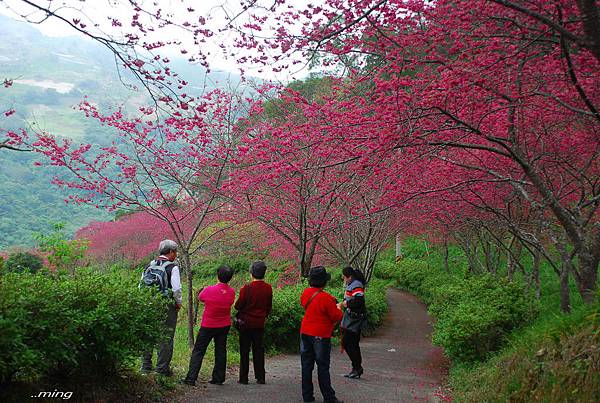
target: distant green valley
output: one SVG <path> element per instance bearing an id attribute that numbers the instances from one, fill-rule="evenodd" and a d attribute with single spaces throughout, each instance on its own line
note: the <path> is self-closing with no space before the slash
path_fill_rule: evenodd
<path id="1" fill-rule="evenodd" d="M 31 131 L 46 132 L 78 141 L 99 144 L 107 144 L 114 139 L 114 133 L 101 126 L 78 111 L 77 106 L 86 95 L 104 111 L 118 107 L 133 111 L 148 102 L 149 98 L 145 92 L 132 90 L 124 85 L 122 81 L 135 84 L 126 73 L 120 73 L 112 54 L 96 42 L 75 37 L 57 38 L 46 37 L 29 24 L 18 22 L 0 14 L 0 82 L 11 79 L 13 84 L 9 88 L 0 87 L 0 113 L 14 108 L 15 113 L 10 116 L 0 115 L 2 126 L 7 129 L 26 128 Z M 93 220 L 106 220 L 112 218 L 111 214 L 90 206 L 75 206 L 65 204 L 66 192 L 50 184 L 51 179 L 60 172 L 50 167 L 37 167 L 33 165 L 36 155 L 25 153 L 0 150 L 0 249 L 33 245 L 33 232 L 50 230 L 53 222 L 64 222 L 69 233 Z M 238 76 L 223 72 L 206 73 L 202 68 L 190 65 L 184 60 L 176 60 L 172 67 L 190 82 L 190 92 L 201 92 L 225 84 L 229 79 L 234 84 L 240 80 Z"/>

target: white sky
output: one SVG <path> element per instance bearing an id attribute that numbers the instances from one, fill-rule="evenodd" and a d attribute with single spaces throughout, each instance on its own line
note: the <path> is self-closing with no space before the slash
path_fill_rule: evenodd
<path id="1" fill-rule="evenodd" d="M 51 0 L 51 7 L 60 15 L 70 20 L 76 18 L 86 25 L 86 29 L 90 29 L 94 23 L 100 24 L 99 28 L 110 34 L 120 34 L 120 28 L 115 28 L 110 24 L 109 17 L 117 17 L 124 24 L 128 24 L 131 20 L 132 11 L 126 0 L 89 0 L 85 1 L 73 0 Z M 143 8 L 146 3 L 150 8 L 153 3 L 158 3 L 166 16 L 169 11 L 173 13 L 171 19 L 177 21 L 184 21 L 192 15 L 186 10 L 191 7 L 195 16 L 201 15 L 209 20 L 207 27 L 216 32 L 226 25 L 225 12 L 232 16 L 236 14 L 241 10 L 238 0 L 155 0 L 153 1 L 139 1 Z M 224 71 L 237 72 L 237 67 L 233 59 L 228 60 L 223 56 L 222 43 L 229 47 L 233 39 L 228 31 L 207 39 L 207 43 L 201 45 L 204 53 L 210 53 L 208 59 L 211 69 Z M 0 13 L 19 20 L 19 14 L 27 15 L 28 19 L 38 21 L 43 19 L 44 15 L 41 11 L 36 11 L 22 1 L 18 0 L 0 0 Z M 47 36 L 59 37 L 70 36 L 83 36 L 64 22 L 54 18 L 48 18 L 40 24 L 30 24 Z M 276 81 L 286 82 L 293 78 L 301 78 L 307 76 L 309 71 L 305 69 L 290 76 L 290 72 L 275 73 L 271 71 L 258 71 L 263 68 L 248 66 L 243 66 L 248 75 Z M 182 41 L 187 49 L 198 49 L 198 45 L 194 45 L 190 34 L 186 38 L 184 30 L 171 27 L 166 29 L 161 29 L 158 34 L 148 38 L 152 41 L 156 40 L 177 39 Z M 182 56 L 178 47 L 168 46 L 158 51 L 161 56 Z M 310 0 L 293 0 L 295 8 L 301 8 L 308 4 Z M 45 7 L 49 4 L 48 0 L 37 0 L 36 3 Z M 320 0 L 310 1 L 314 4 L 320 4 Z"/>

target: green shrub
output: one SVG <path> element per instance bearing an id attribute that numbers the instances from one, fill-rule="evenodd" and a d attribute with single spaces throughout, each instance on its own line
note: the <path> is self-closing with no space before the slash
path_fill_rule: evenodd
<path id="1" fill-rule="evenodd" d="M 374 266 L 373 277 L 374 278 L 393 280 L 397 280 L 399 276 L 399 267 L 392 261 L 381 260 L 376 262 Z"/>
<path id="2" fill-rule="evenodd" d="M 571 314 L 562 314 L 537 323 L 530 327 L 518 332 L 510 337 L 510 345 L 499 354 L 486 362 L 475 366 L 460 365 L 452 370 L 451 381 L 455 401 L 466 402 L 497 401 L 576 402 L 585 402 L 600 401 L 600 333 L 598 329 L 600 322 L 600 303 L 596 303 L 588 306 L 580 306 Z"/>
<path id="3" fill-rule="evenodd" d="M 165 300 L 150 289 L 139 290 L 135 284 L 118 276 L 83 271 L 74 276 L 47 276 L 39 274 L 7 274 L 0 279 L 0 381 L 19 379 L 31 379 L 41 376 L 63 376 L 73 373 L 95 375 L 108 374 L 136 359 L 142 352 L 155 344 L 164 332 L 161 318 L 165 311 Z"/>
<path id="4" fill-rule="evenodd" d="M 430 284 L 429 280 L 426 284 L 426 280 L 431 277 L 435 277 L 436 278 L 441 275 L 439 271 L 428 267 L 426 262 L 421 260 L 410 258 L 404 258 L 398 265 L 398 284 L 402 287 L 416 293 L 428 303 L 430 302 L 429 297 L 434 291 L 426 286 Z M 435 278 L 431 280 L 435 282 Z"/>
<path id="5" fill-rule="evenodd" d="M 461 288 L 452 287 L 448 297 L 440 292 L 432 306 L 432 311 L 437 313 L 437 321 L 433 337 L 433 342 L 444 347 L 446 352 L 451 358 L 461 361 L 472 361 L 486 358 L 489 353 L 498 350 L 505 340 L 506 335 L 511 331 L 522 326 L 534 318 L 538 310 L 533 298 L 526 293 L 524 284 L 516 282 L 510 282 L 504 278 L 498 278 L 491 275 L 471 277 L 463 281 Z M 448 301 L 454 301 L 453 305 Z"/>
<path id="6" fill-rule="evenodd" d="M 447 355 L 454 360 L 469 362 L 486 358 L 490 352 L 497 351 L 505 341 L 505 336 L 511 331 L 523 325 L 535 317 L 538 308 L 531 295 L 527 294 L 524 284 L 516 281 L 509 283 L 506 279 L 487 275 L 461 279 L 442 270 L 426 266 L 425 262 L 414 259 L 405 259 L 399 263 L 399 284 L 418 295 L 429 304 L 429 313 L 437 319 L 434 327 L 433 342 L 443 347 Z"/>
<path id="7" fill-rule="evenodd" d="M 18 273 L 24 272 L 35 273 L 40 270 L 43 266 L 43 262 L 42 258 L 36 255 L 29 252 L 19 252 L 15 253 L 12 253 L 4 264 L 7 272 L 11 272 Z"/>
<path id="8" fill-rule="evenodd" d="M 192 270 L 195 276 L 204 277 L 216 277 L 216 273 L 218 268 L 222 265 L 226 265 L 233 269 L 235 273 L 245 272 L 249 272 L 249 269 L 252 262 L 248 259 L 244 257 L 238 257 L 232 258 L 224 257 L 222 258 L 205 261 L 195 266 L 194 266 Z"/>
<path id="9" fill-rule="evenodd" d="M 386 295 L 386 290 L 388 283 L 384 281 L 376 279 L 372 279 L 367 287 L 365 291 L 365 300 L 367 311 L 367 326 L 366 331 L 370 332 L 380 326 L 383 321 L 388 310 Z"/>
<path id="10" fill-rule="evenodd" d="M 307 285 L 299 284 L 298 285 L 285 287 L 280 289 L 276 288 L 273 289 L 273 302 L 271 314 L 269 316 L 265 328 L 265 347 L 271 350 L 284 351 L 297 351 L 299 344 L 299 335 L 301 322 L 304 314 L 304 310 L 300 303 L 300 296 Z"/>
<path id="11" fill-rule="evenodd" d="M 34 234 L 34 238 L 38 243 L 39 250 L 47 253 L 47 258 L 50 266 L 59 270 L 74 270 L 77 265 L 84 257 L 89 244 L 88 240 L 84 239 L 68 240 L 64 231 L 64 223 L 56 223 L 52 233 L 40 233 Z"/>

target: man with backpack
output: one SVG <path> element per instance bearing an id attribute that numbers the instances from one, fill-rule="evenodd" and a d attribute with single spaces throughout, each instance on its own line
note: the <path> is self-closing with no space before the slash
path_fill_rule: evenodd
<path id="1" fill-rule="evenodd" d="M 169 376 L 173 375 L 170 365 L 173 353 L 173 343 L 177 321 L 177 315 L 182 303 L 182 293 L 179 268 L 175 260 L 177 256 L 177 243 L 171 240 L 167 239 L 160 242 L 159 247 L 159 254 L 158 258 L 151 261 L 144 271 L 140 282 L 140 286 L 151 286 L 155 287 L 163 294 L 172 300 L 168 307 L 167 317 L 165 323 L 167 330 L 167 338 L 160 343 L 158 347 L 156 372 L 162 375 Z M 141 372 L 145 374 L 151 372 L 153 368 L 152 361 L 152 350 L 142 355 L 142 361 Z"/>

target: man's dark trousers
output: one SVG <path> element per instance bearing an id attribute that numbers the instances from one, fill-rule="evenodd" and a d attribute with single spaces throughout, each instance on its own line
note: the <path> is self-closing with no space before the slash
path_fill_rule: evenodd
<path id="1" fill-rule="evenodd" d="M 264 350 L 264 345 L 263 341 L 264 337 L 264 328 L 257 328 L 253 329 L 246 329 L 241 331 L 239 336 L 240 344 L 240 365 L 239 380 L 243 382 L 248 382 L 249 364 L 249 357 L 250 349 L 252 349 L 253 363 L 255 379 L 261 381 L 265 381 Z"/>
<path id="2" fill-rule="evenodd" d="M 175 304 L 170 304 L 168 308 L 167 317 L 165 322 L 166 330 L 165 338 L 157 347 L 157 361 L 156 372 L 164 374 L 171 374 L 170 364 L 173 353 L 175 329 L 176 329 L 178 311 L 176 308 Z M 153 369 L 152 362 L 152 351 L 148 351 L 142 357 L 142 371 L 150 371 Z"/>
<path id="3" fill-rule="evenodd" d="M 227 337 L 230 326 L 214 328 L 201 327 L 198 334 L 190 359 L 189 369 L 185 381 L 192 384 L 196 382 L 199 372 L 201 368 L 203 359 L 210 341 L 214 339 L 215 362 L 212 374 L 212 382 L 221 383 L 225 381 L 227 353 L 226 347 Z"/>
<path id="4" fill-rule="evenodd" d="M 319 386 L 322 394 L 325 401 L 336 401 L 335 391 L 332 389 L 329 369 L 330 367 L 331 342 L 330 338 L 323 338 L 301 334 L 301 343 L 300 347 L 302 372 L 302 393 L 304 401 L 313 401 L 314 395 L 312 377 L 315 361 L 317 365 L 317 371 Z"/>

